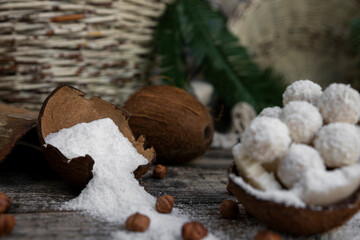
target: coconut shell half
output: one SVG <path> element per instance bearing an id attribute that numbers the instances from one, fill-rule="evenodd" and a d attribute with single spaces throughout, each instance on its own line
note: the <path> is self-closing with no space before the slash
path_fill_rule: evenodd
<path id="1" fill-rule="evenodd" d="M 136 141 L 133 135 L 128 124 L 129 115 L 126 111 L 98 98 L 86 99 L 83 92 L 70 86 L 62 86 L 55 89 L 47 98 L 44 102 L 40 111 L 38 119 L 38 133 L 41 144 L 50 165 L 60 176 L 74 185 L 81 187 L 85 187 L 88 182 L 92 177 L 92 169 L 94 162 L 91 156 L 80 157 L 73 159 L 68 163 L 68 159 L 55 147 L 49 144 L 45 147 L 45 138 L 48 134 L 57 132 L 64 128 L 69 128 L 79 123 L 85 123 L 104 118 L 111 118 L 118 127 L 121 133 L 131 142 L 138 152 L 150 162 L 146 165 L 139 166 L 134 172 L 135 177 L 138 178 L 148 171 L 155 160 L 155 151 L 152 147 L 148 149 L 144 148 L 145 140 L 141 135 Z"/>
<path id="2" fill-rule="evenodd" d="M 360 208 L 360 188 L 351 196 L 343 202 L 324 208 L 318 209 L 308 207 L 302 208 L 298 208 L 291 206 L 287 206 L 284 204 L 261 199 L 251 194 L 234 182 L 234 177 L 239 176 L 234 163 L 229 169 L 229 189 L 243 205 L 246 211 L 265 224 L 270 228 L 294 235 L 312 235 L 326 232 L 342 225 L 354 215 Z"/>

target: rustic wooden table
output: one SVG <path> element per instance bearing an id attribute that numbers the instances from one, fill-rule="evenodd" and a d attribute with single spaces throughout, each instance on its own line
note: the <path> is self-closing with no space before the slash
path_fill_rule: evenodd
<path id="1" fill-rule="evenodd" d="M 4 239 L 32 239 L 36 240 L 47 239 L 112 239 L 112 233 L 124 229 L 117 224 L 102 222 L 85 215 L 79 212 L 58 210 L 62 203 L 75 197 L 79 192 L 57 176 L 47 165 L 41 151 L 19 145 L 5 162 L 0 165 L 0 191 L 9 195 L 14 203 L 8 211 L 16 217 L 16 226 L 12 234 Z M 227 177 L 227 169 L 233 161 L 230 151 L 218 150 L 211 150 L 204 156 L 186 165 L 168 166 L 168 173 L 165 179 L 156 180 L 151 177 L 151 173 L 147 173 L 140 181 L 147 191 L 156 196 L 167 194 L 173 195 L 176 200 L 176 207 L 207 226 L 211 233 L 221 239 L 252 239 L 256 233 L 266 227 L 255 219 L 247 214 L 240 205 L 241 215 L 238 220 L 227 220 L 220 217 L 219 210 L 219 204 L 226 198 L 236 199 L 226 191 Z M 303 238 L 296 238 L 282 234 L 283 239 L 313 239 L 360 240 L 360 213 L 344 226 L 326 234 Z"/>

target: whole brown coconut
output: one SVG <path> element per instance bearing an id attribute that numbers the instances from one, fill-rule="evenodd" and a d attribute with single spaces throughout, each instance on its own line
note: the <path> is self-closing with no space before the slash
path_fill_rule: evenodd
<path id="1" fill-rule="evenodd" d="M 179 163 L 189 161 L 203 154 L 210 145 L 212 140 L 214 131 L 213 124 L 213 120 L 207 109 L 196 99 L 185 91 L 172 86 L 151 86 L 143 88 L 130 97 L 124 105 L 125 109 L 130 112 L 131 116 L 129 122 L 131 128 L 135 136 L 139 136 L 142 134 L 146 136 L 147 143 L 155 148 L 157 155 L 157 160 L 168 163 Z"/>
<path id="2" fill-rule="evenodd" d="M 149 170 L 152 163 L 155 159 L 155 152 L 153 148 L 147 149 L 144 148 L 144 139 L 141 135 L 136 141 L 128 124 L 129 113 L 113 105 L 98 98 L 93 98 L 89 100 L 84 97 L 84 93 L 79 90 L 69 86 L 62 86 L 54 90 L 47 98 L 44 102 L 40 111 L 38 119 L 38 133 L 40 141 L 50 166 L 63 178 L 76 186 L 85 187 L 88 182 L 92 177 L 92 169 L 94 162 L 91 156 L 80 157 L 73 159 L 69 162 L 67 158 L 55 147 L 49 144 L 45 145 L 44 139 L 48 134 L 57 132 L 64 128 L 69 128 L 79 123 L 85 123 L 104 118 L 111 118 L 118 127 L 121 133 L 129 140 L 139 153 L 143 155 L 149 162 L 149 164 L 138 167 L 134 172 L 136 178 L 138 178 Z"/>
<path id="3" fill-rule="evenodd" d="M 260 199 L 243 188 L 234 181 L 235 177 L 239 175 L 234 163 L 229 169 L 229 189 L 243 205 L 246 211 L 265 224 L 270 228 L 295 235 L 312 235 L 326 232 L 342 225 L 360 210 L 360 188 L 351 196 L 347 199 L 341 202 L 322 208 L 310 208 L 312 207 L 299 208 L 272 201 Z"/>

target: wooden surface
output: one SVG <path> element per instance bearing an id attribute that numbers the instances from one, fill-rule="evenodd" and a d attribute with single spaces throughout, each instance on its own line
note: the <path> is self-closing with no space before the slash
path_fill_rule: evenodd
<path id="1" fill-rule="evenodd" d="M 26 146 L 19 145 L 6 161 L 0 165 L 0 191 L 6 193 L 11 197 L 13 204 L 9 211 L 16 219 L 16 226 L 12 234 L 3 239 L 11 239 L 112 239 L 112 233 L 124 229 L 117 224 L 102 222 L 77 212 L 58 210 L 62 203 L 75 197 L 80 192 L 73 188 L 57 176 L 53 171 L 48 168 L 40 150 L 30 148 Z M 252 239 L 256 233 L 266 227 L 247 214 L 240 205 L 241 216 L 236 220 L 230 220 L 222 219 L 219 213 L 219 205 L 223 199 L 234 198 L 226 192 L 227 176 L 227 169 L 232 161 L 230 151 L 210 150 L 206 155 L 186 165 L 168 166 L 168 173 L 165 179 L 156 180 L 151 177 L 151 173 L 147 173 L 140 181 L 147 191 L 156 196 L 167 194 L 173 195 L 176 201 L 175 205 L 193 219 L 201 221 L 208 227 L 209 231 L 220 239 Z M 303 238 L 295 238 L 282 234 L 283 239 L 315 239 L 360 240 L 360 218 L 359 214 L 342 227 L 327 234 Z"/>

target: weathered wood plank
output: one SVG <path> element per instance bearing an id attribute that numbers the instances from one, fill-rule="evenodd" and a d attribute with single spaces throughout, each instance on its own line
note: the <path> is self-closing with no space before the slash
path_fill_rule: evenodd
<path id="1" fill-rule="evenodd" d="M 36 124 L 38 113 L 30 111 L 25 109 L 19 108 L 9 105 L 0 102 L 0 163 L 3 161 L 13 148 L 16 142 L 24 136 L 28 131 L 36 126 Z"/>
<path id="2" fill-rule="evenodd" d="M 6 192 L 12 199 L 14 204 L 9 211 L 15 215 L 17 223 L 13 233 L 5 239 L 112 239 L 112 233 L 125 229 L 123 225 L 103 222 L 77 212 L 62 211 L 58 210 L 62 203 L 76 196 L 79 192 L 57 176 L 54 172 L 47 167 L 40 154 L 38 159 L 31 160 L 34 164 L 28 164 L 28 159 L 14 159 L 0 166 L 0 191 Z M 219 211 L 219 204 L 223 199 L 235 197 L 229 195 L 226 190 L 227 178 L 227 167 L 232 163 L 230 152 L 212 151 L 203 157 L 185 165 L 168 166 L 168 174 L 165 179 L 156 180 L 151 177 L 151 173 L 147 173 L 139 182 L 150 193 L 155 196 L 166 194 L 172 194 L 176 200 L 175 206 L 192 218 L 199 220 L 205 224 L 213 234 L 221 239 L 252 239 L 258 231 L 267 228 L 254 218 L 248 215 L 240 205 L 241 214 L 238 220 L 229 220 L 221 218 Z M 360 240 L 360 215 L 358 215 L 337 231 L 322 235 L 305 238 L 295 238 L 290 236 L 282 235 L 284 239 L 302 239 L 306 240 L 329 239 Z"/>

